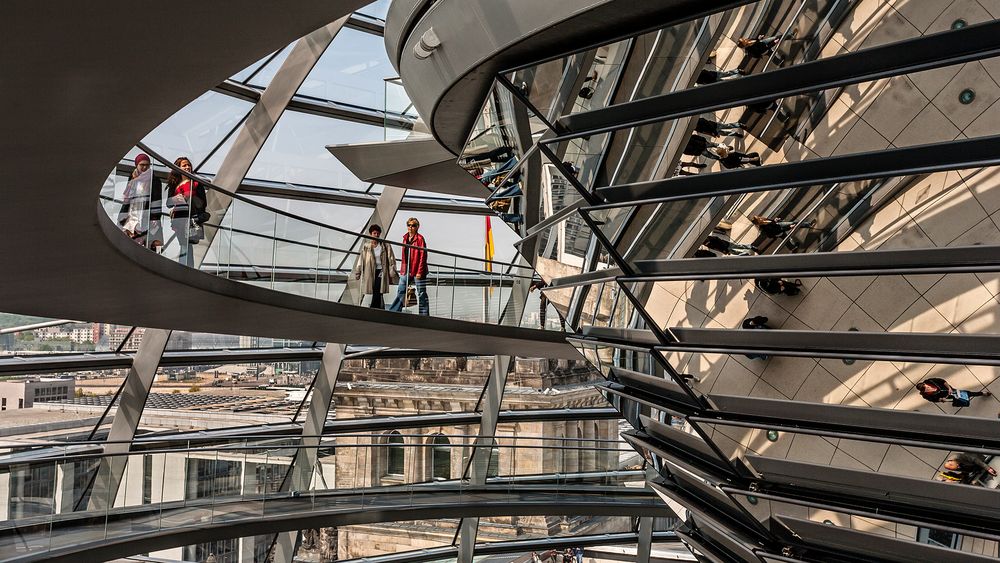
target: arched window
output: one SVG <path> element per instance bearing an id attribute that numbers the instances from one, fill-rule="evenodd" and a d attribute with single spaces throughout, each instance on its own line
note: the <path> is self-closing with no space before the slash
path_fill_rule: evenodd
<path id="1" fill-rule="evenodd" d="M 490 478 L 499 476 L 500 452 L 498 447 L 494 446 L 491 451 L 487 472 L 487 478 Z"/>
<path id="2" fill-rule="evenodd" d="M 430 466 L 432 470 L 432 478 L 435 480 L 446 480 L 451 478 L 451 450 L 449 438 L 441 434 L 436 434 L 432 439 Z"/>
<path id="3" fill-rule="evenodd" d="M 404 467 L 405 453 L 403 445 L 405 441 L 398 431 L 390 432 L 386 441 L 386 475 L 391 475 L 400 476 L 404 475 Z"/>

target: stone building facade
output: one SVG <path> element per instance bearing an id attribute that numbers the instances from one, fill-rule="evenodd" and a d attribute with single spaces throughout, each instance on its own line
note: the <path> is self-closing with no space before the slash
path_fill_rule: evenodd
<path id="1" fill-rule="evenodd" d="M 492 366 L 493 358 L 426 358 L 410 359 L 349 360 L 342 367 L 335 396 L 337 419 L 475 411 Z M 479 425 L 450 425 L 433 428 L 389 430 L 373 437 L 339 438 L 335 459 L 337 488 L 378 486 L 462 478 Z M 618 437 L 617 420 L 582 420 L 499 424 L 497 431 L 497 447 L 492 454 L 490 474 L 501 476 L 610 470 L 618 468 L 619 453 L 594 449 L 609 448 Z M 549 409 L 608 405 L 592 384 L 603 379 L 583 361 L 516 359 L 508 376 L 501 410 Z M 451 545 L 460 522 L 437 520 L 343 527 L 337 532 L 338 559 L 346 559 Z M 494 517 L 480 520 L 479 542 L 544 537 L 564 533 L 597 533 L 620 529 L 628 523 L 606 518 Z M 537 437 L 568 438 L 566 442 L 541 440 Z"/>

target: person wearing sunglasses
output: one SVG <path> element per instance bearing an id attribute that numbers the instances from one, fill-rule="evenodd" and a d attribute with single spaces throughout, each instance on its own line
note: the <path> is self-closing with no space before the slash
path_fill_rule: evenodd
<path id="1" fill-rule="evenodd" d="M 429 301 L 426 289 L 426 280 L 428 272 L 426 244 L 423 236 L 419 234 L 419 221 L 412 217 L 406 220 L 407 231 L 403 238 L 402 260 L 396 298 L 387 310 L 401 312 L 406 302 L 408 288 L 411 284 L 415 286 L 415 290 L 419 315 L 429 315 Z"/>

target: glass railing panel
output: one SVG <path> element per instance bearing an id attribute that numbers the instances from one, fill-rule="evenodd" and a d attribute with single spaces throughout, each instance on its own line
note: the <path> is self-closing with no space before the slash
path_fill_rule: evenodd
<path id="1" fill-rule="evenodd" d="M 623 486 L 626 482 L 633 483 L 645 480 L 642 475 L 616 473 L 624 467 L 622 461 L 635 451 L 619 438 L 618 420 L 580 420 L 576 421 L 558 421 L 539 423 L 506 423 L 498 425 L 497 432 L 498 447 L 492 454 L 499 457 L 489 461 L 499 484 L 504 477 L 520 476 L 535 479 L 543 483 L 549 478 L 545 475 L 556 475 L 555 480 L 561 483 L 583 482 L 596 485 Z"/>
<path id="2" fill-rule="evenodd" d="M 258 337 L 182 331 L 172 331 L 167 346 L 167 350 L 179 351 L 184 350 L 227 350 L 273 348 L 307 348 L 315 346 L 313 341 L 290 340 L 266 337 Z"/>
<path id="3" fill-rule="evenodd" d="M 604 381 L 603 375 L 590 364 L 582 360 L 564 360 L 533 358 L 517 358 L 513 372 L 508 375 L 500 410 L 565 409 L 575 408 L 606 407 L 607 403 L 593 387 L 595 383 Z M 525 423 L 525 427 L 531 426 L 538 430 L 533 434 L 554 436 L 564 435 L 562 431 L 556 432 L 567 424 L 573 427 L 578 422 L 583 425 L 583 420 L 565 422 L 547 422 Z"/>
<path id="4" fill-rule="evenodd" d="M 362 525 L 343 526 L 308 531 L 298 552 L 306 555 L 325 556 L 322 560 L 331 560 L 339 553 L 338 559 L 349 559 L 401 553 L 416 549 L 429 549 L 450 547 L 461 523 L 459 518 L 443 518 L 433 520 L 401 521 Z M 330 545 L 335 545 L 337 550 L 330 549 Z"/>
<path id="5" fill-rule="evenodd" d="M 351 273 L 358 257 L 358 247 L 361 243 L 356 236 L 328 229 L 319 230 L 317 253 L 316 257 L 318 274 L 317 281 L 317 298 L 340 302 L 344 300 L 344 293 L 347 287 L 349 273 Z M 357 298 L 357 290 L 352 295 Z"/>
<path id="6" fill-rule="evenodd" d="M 167 240 L 164 254 L 184 265 L 200 267 L 203 271 L 275 290 L 328 300 L 342 300 L 349 281 L 352 288 L 356 284 L 354 268 L 362 245 L 372 238 L 349 230 L 285 212 L 275 207 L 228 193 L 193 175 L 188 176 L 184 169 L 165 164 L 171 175 L 166 190 L 170 221 L 173 232 Z M 420 304 L 420 291 L 415 291 L 417 302 L 412 304 L 401 298 L 400 309 L 416 313 L 480 322 L 517 324 L 512 313 L 523 310 L 521 303 L 515 308 L 509 301 L 514 284 L 529 285 L 534 272 L 525 265 L 460 255 L 432 248 L 410 247 L 385 240 L 398 262 L 411 252 L 425 254 L 428 272 L 418 285 L 426 291 L 426 306 Z M 386 305 L 391 307 L 400 292 L 394 285 L 383 295 Z M 352 304 L 360 303 L 360 288 L 354 288 L 348 301 Z M 113 194 L 110 181 L 105 188 L 106 194 Z M 114 195 L 105 195 L 105 201 L 114 201 Z M 340 214 L 345 210 L 337 208 L 331 211 Z"/>
<path id="7" fill-rule="evenodd" d="M 621 320 L 617 315 L 621 315 L 627 309 L 617 310 L 619 301 L 626 299 L 625 295 L 620 292 L 620 288 L 616 280 L 588 285 L 586 295 L 580 306 L 579 326 L 612 326 L 612 322 L 616 319 Z"/>
<path id="8" fill-rule="evenodd" d="M 622 445 L 615 435 L 614 422 L 608 422 L 607 439 L 583 432 L 583 439 L 527 434 L 511 425 L 501 428 L 485 491 L 457 482 L 468 460 L 476 429 L 471 427 L 463 434 L 407 430 L 382 434 L 360 434 L 338 438 L 336 451 L 330 438 L 318 443 L 318 459 L 309 478 L 311 490 L 279 491 L 284 475 L 303 442 L 296 438 L 243 439 L 214 444 L 204 441 L 145 442 L 150 452 L 127 455 L 121 487 L 116 494 L 106 490 L 108 510 L 88 510 L 73 518 L 57 517 L 56 523 L 67 542 L 92 534 L 93 540 L 181 528 L 253 518 L 330 509 L 333 505 L 346 509 L 432 505 L 443 502 L 442 495 L 451 495 L 453 502 L 471 502 L 491 496 L 518 495 L 526 487 L 544 496 L 570 486 L 599 487 L 610 500 L 626 487 L 643 483 L 643 474 L 633 471 L 620 472 Z M 32 502 L 22 506 L 35 514 L 40 506 L 54 508 L 61 499 L 55 495 L 55 481 L 74 477 L 59 473 L 52 462 L 33 467 L 13 466 L 13 485 L 20 500 L 51 498 L 49 504 Z M 21 518 L 17 525 L 21 550 L 45 550 L 66 545 L 51 545 L 52 514 L 38 514 Z M 562 449 L 581 452 L 572 471 L 559 473 L 544 470 L 545 460 L 562 459 L 552 448 L 537 446 L 555 442 L 575 442 L 587 445 Z M 39 497 L 45 478 L 20 486 L 19 472 L 49 469 L 52 495 Z M 344 493 L 374 485 L 379 488 L 348 497 Z M 62 462 L 67 468 L 91 458 L 67 459 Z M 343 491 L 338 499 L 328 494 L 335 490 Z M 609 447 L 593 449 L 598 440 Z"/>
<path id="9" fill-rule="evenodd" d="M 316 263 L 321 227 L 296 220 L 286 216 L 277 218 L 276 233 L 274 248 L 274 274 L 276 283 L 284 282 L 285 291 L 309 297 L 317 297 L 317 270 Z"/>
<path id="10" fill-rule="evenodd" d="M 388 115 L 396 115 L 405 116 L 416 119 L 418 115 L 402 84 L 401 78 L 388 78 L 384 80 L 384 94 L 385 98 L 384 109 L 388 120 Z"/>
<path id="11" fill-rule="evenodd" d="M 251 205 L 241 200 L 234 200 L 231 207 L 233 214 L 231 236 L 228 242 L 230 246 L 229 278 L 243 280 L 272 283 L 274 279 L 274 259 L 277 242 L 276 235 L 279 217 L 271 211 Z M 181 252 L 181 264 L 185 263 Z"/>
<path id="12" fill-rule="evenodd" d="M 104 323 L 81 323 L 68 320 L 52 319 L 0 312 L 0 357 L 13 355 L 20 356 L 34 355 L 39 358 L 44 358 L 48 354 L 68 354 L 90 352 L 107 352 L 117 350 L 125 338 L 130 339 L 125 344 L 123 350 L 130 351 L 135 349 L 135 345 L 130 336 L 131 327 Z"/>

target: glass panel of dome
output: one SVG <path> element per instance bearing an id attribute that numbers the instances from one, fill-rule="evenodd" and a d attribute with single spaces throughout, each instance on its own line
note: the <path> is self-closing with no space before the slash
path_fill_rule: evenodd
<path id="1" fill-rule="evenodd" d="M 255 73 L 246 77 L 249 79 L 244 79 L 248 84 L 259 87 L 267 87 L 290 53 L 293 47 L 294 43 L 285 47 L 272 59 L 268 62 Z"/>
<path id="2" fill-rule="evenodd" d="M 382 37 L 344 27 L 338 34 L 298 90 L 298 94 L 381 111 L 385 103 L 385 78 L 395 76 L 396 72 L 388 61 Z"/>
<path id="3" fill-rule="evenodd" d="M 214 176 L 218 171 L 235 142 L 238 135 L 238 129 L 221 143 L 223 144 L 214 147 L 214 153 L 205 160 L 199 162 L 196 166 L 195 171 L 200 174 L 208 176 Z"/>
<path id="4" fill-rule="evenodd" d="M 383 140 L 383 131 L 381 127 L 340 120 L 332 120 L 295 112 L 286 112 L 279 120 L 248 172 L 249 178 L 364 191 L 369 184 L 358 179 L 324 147 L 328 145 Z"/>
<path id="5" fill-rule="evenodd" d="M 279 52 L 271 53 L 250 65 L 244 69 L 230 77 L 230 80 L 237 82 L 244 82 L 250 77 L 258 73 L 262 68 L 266 64 L 272 60 L 272 57 L 282 56 L 282 60 L 288 53 L 288 49 L 287 47 Z"/>
<path id="6" fill-rule="evenodd" d="M 484 256 L 484 247 L 486 239 L 486 224 L 484 216 L 468 215 L 460 215 L 422 211 L 401 211 L 396 214 L 392 224 L 385 233 L 385 239 L 392 241 L 401 241 L 406 230 L 406 221 L 410 216 L 417 218 L 420 224 L 419 233 L 425 237 L 428 248 L 435 249 L 471 257 Z M 494 216 L 491 221 L 495 252 L 493 260 L 507 262 L 516 259 L 513 243 L 517 240 L 517 236 Z M 456 237 L 456 232 L 463 235 Z"/>
<path id="7" fill-rule="evenodd" d="M 301 217 L 343 229 L 354 230 L 360 234 L 367 221 L 367 217 L 370 213 L 369 208 L 361 208 L 347 205 L 262 196 L 249 196 L 251 200 L 259 202 L 263 204 L 289 213 L 296 216 Z"/>
<path id="8" fill-rule="evenodd" d="M 360 13 L 380 19 L 385 20 L 391 0 L 376 0 L 356 11 Z"/>
<path id="9" fill-rule="evenodd" d="M 312 347 L 313 343 L 299 340 L 290 340 L 275 338 L 192 332 L 174 330 L 168 342 L 167 350 L 220 350 L 272 348 L 293 348 Z"/>
<path id="10" fill-rule="evenodd" d="M 144 137 L 143 142 L 155 151 L 171 161 L 181 156 L 189 157 L 195 166 L 201 163 L 209 153 L 252 109 L 253 104 L 227 95 L 209 91 L 197 98 L 165 121 Z"/>
<path id="11" fill-rule="evenodd" d="M 489 187 L 501 188 L 501 182 L 510 176 L 521 160 L 527 147 L 522 146 L 521 134 L 530 135 L 534 113 L 516 98 L 506 87 L 499 83 L 495 83 L 469 136 L 458 162 L 464 168 Z"/>

